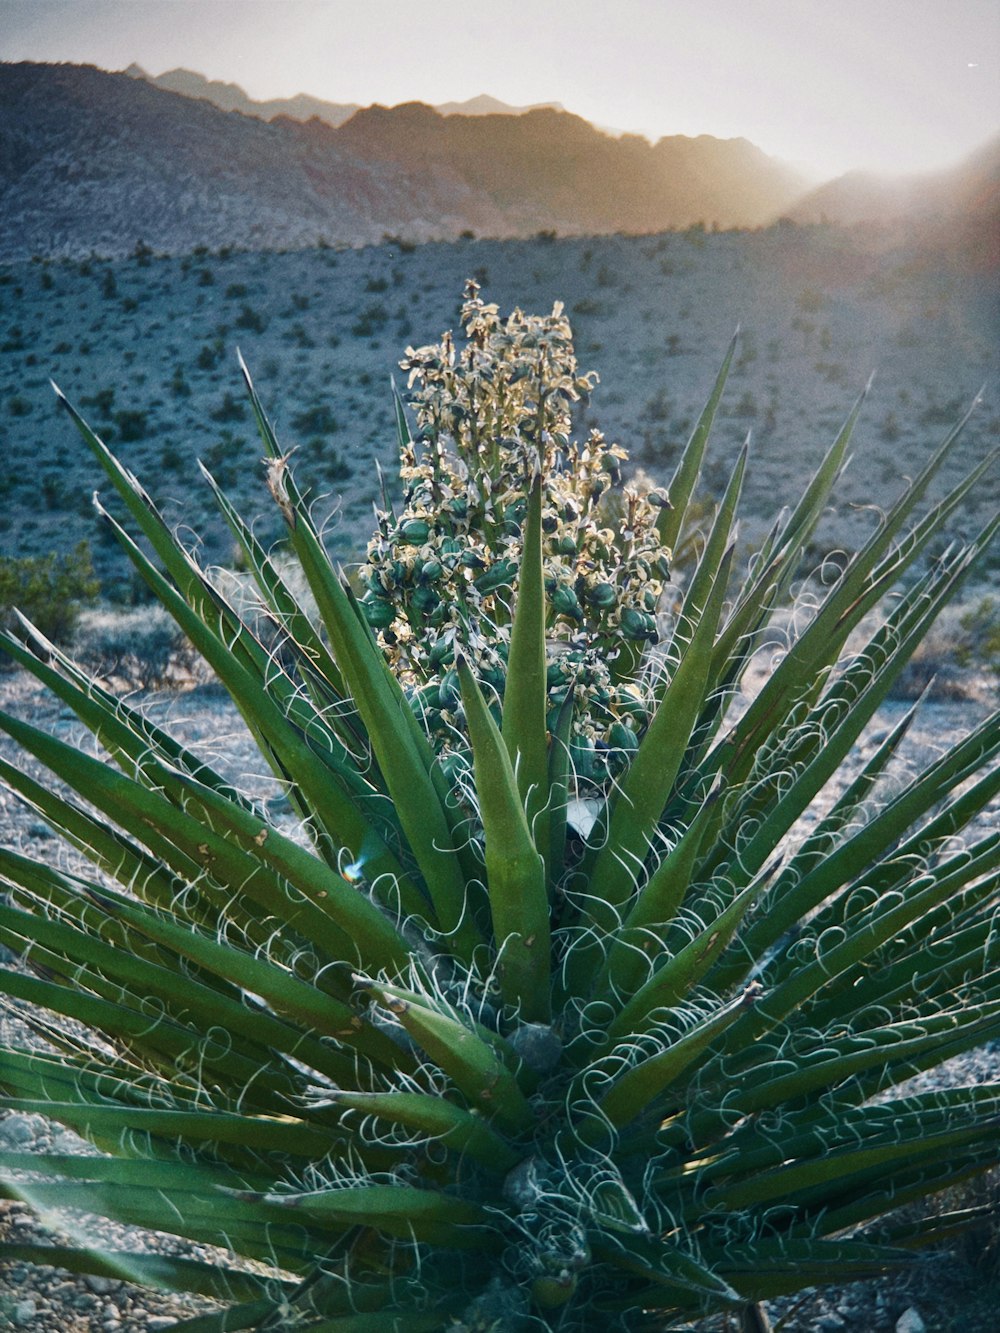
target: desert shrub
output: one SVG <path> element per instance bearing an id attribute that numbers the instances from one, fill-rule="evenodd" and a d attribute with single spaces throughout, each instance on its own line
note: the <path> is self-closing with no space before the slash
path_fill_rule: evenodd
<path id="1" fill-rule="evenodd" d="M 113 414 L 113 420 L 117 438 L 124 443 L 141 441 L 146 437 L 148 430 L 148 417 L 146 411 L 138 409 L 120 409 Z"/>
<path id="2" fill-rule="evenodd" d="M 382 329 L 389 319 L 389 312 L 381 302 L 374 302 L 367 305 L 359 314 L 358 318 L 351 327 L 352 334 L 356 337 L 372 337 Z"/>
<path id="3" fill-rule="evenodd" d="M 959 602 L 945 609 L 930 632 L 923 639 L 897 682 L 894 693 L 897 698 L 915 699 L 928 689 L 938 698 L 964 699 L 980 692 L 980 677 L 984 675 L 991 684 L 1000 673 L 1000 599 L 986 595 L 970 603 Z"/>
<path id="4" fill-rule="evenodd" d="M 383 504 L 364 571 L 349 583 L 328 554 L 290 460 L 246 377 L 296 580 L 210 480 L 256 590 L 248 612 L 174 535 L 139 484 L 74 412 L 83 436 L 155 560 L 108 514 L 103 521 L 226 688 L 274 775 L 272 799 L 253 793 L 62 657 L 5 637 L 2 644 L 90 728 L 107 757 L 75 749 L 10 715 L 0 726 L 70 791 L 3 761 L 4 779 L 98 868 L 59 872 L 0 846 L 10 903 L 0 908 L 0 943 L 23 961 L 0 972 L 0 987 L 56 1049 L 15 1041 L 0 1066 L 4 1103 L 83 1131 L 98 1150 L 86 1158 L 0 1152 L 6 1187 L 49 1218 L 82 1209 L 224 1248 L 217 1262 L 94 1248 L 84 1232 L 17 1257 L 201 1292 L 230 1306 L 188 1325 L 203 1330 L 641 1330 L 720 1311 L 753 1326 L 755 1303 L 789 1291 L 896 1269 L 924 1245 L 996 1215 L 991 1199 L 949 1215 L 923 1200 L 995 1166 L 1000 1082 L 918 1091 L 910 1077 L 1000 1034 L 1000 840 L 982 817 L 1000 793 L 1000 717 L 988 718 L 908 781 L 891 772 L 913 714 L 855 751 L 914 650 L 996 534 L 1000 519 L 930 564 L 920 564 L 991 460 L 928 508 L 923 504 L 955 441 L 953 432 L 811 603 L 789 606 L 800 563 L 846 460 L 856 410 L 746 568 L 736 567 L 733 534 L 748 454 L 740 452 L 680 585 L 647 610 L 689 522 L 733 349 L 663 495 L 622 485 L 622 449 L 572 435 L 572 407 L 588 390 L 564 315 L 502 317 L 468 288 L 461 335 L 406 352 L 410 404 L 397 403 L 402 501 Z M 741 697 L 755 648 L 777 625 L 788 647 L 758 692 Z"/>
<path id="5" fill-rule="evenodd" d="M 267 319 L 263 314 L 254 310 L 249 304 L 243 304 L 234 322 L 237 328 L 257 333 L 263 333 L 267 326 Z"/>
<path id="6" fill-rule="evenodd" d="M 335 433 L 340 429 L 339 424 L 328 404 L 315 404 L 293 415 L 291 424 L 294 430 L 301 433 L 308 433 L 320 435 L 327 435 Z"/>
<path id="7" fill-rule="evenodd" d="M 306 447 L 309 452 L 318 459 L 324 478 L 327 482 L 346 481 L 351 479 L 355 473 L 355 469 L 338 449 L 329 447 L 325 438 L 319 437 L 309 442 Z"/>
<path id="8" fill-rule="evenodd" d="M 732 410 L 732 414 L 737 418 L 748 419 L 756 418 L 758 411 L 758 404 L 755 396 L 752 391 L 746 390 L 741 396 Z"/>
<path id="9" fill-rule="evenodd" d="M 239 421 L 245 417 L 246 411 L 244 404 L 236 399 L 232 393 L 228 391 L 224 394 L 219 406 L 210 412 L 210 419 L 221 422 Z"/>
<path id="10" fill-rule="evenodd" d="M 42 500 L 46 509 L 52 510 L 66 507 L 70 500 L 70 494 L 62 473 L 52 471 L 48 471 L 42 474 L 39 488 Z"/>
<path id="11" fill-rule="evenodd" d="M 169 680 L 190 671 L 196 661 L 194 650 L 175 622 L 162 607 L 150 605 L 131 609 L 94 608 L 81 611 L 74 629 L 73 646 L 76 658 L 85 669 L 102 680 L 112 680 L 129 688 L 149 689 L 164 685 Z"/>
<path id="12" fill-rule="evenodd" d="M 879 434 L 882 440 L 888 443 L 895 443 L 901 438 L 902 428 L 896 414 L 890 409 L 883 417 L 878 427 Z"/>
<path id="13" fill-rule="evenodd" d="M 55 553 L 42 557 L 0 557 L 0 623 L 6 629 L 17 623 L 14 611 L 19 611 L 36 625 L 41 632 L 54 641 L 64 642 L 69 639 L 82 607 L 95 599 L 99 591 L 99 584 L 94 573 L 89 542 L 83 540 L 70 552 L 62 555 Z"/>
<path id="14" fill-rule="evenodd" d="M 218 365 L 223 353 L 221 338 L 210 344 L 203 344 L 198 353 L 195 364 L 198 369 L 204 371 L 212 370 Z"/>
<path id="15" fill-rule="evenodd" d="M 115 390 L 109 387 L 97 391 L 93 394 L 82 399 L 83 405 L 94 409 L 103 419 L 109 419 L 113 409 L 115 398 Z"/>
<path id="16" fill-rule="evenodd" d="M 303 324 L 298 322 L 292 325 L 285 336 L 286 340 L 292 342 L 295 347 L 306 349 L 315 347 L 315 341 Z"/>

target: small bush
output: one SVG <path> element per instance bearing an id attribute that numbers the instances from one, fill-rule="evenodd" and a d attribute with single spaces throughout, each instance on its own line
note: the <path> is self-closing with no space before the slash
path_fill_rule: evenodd
<path id="1" fill-rule="evenodd" d="M 148 418 L 146 412 L 138 409 L 123 409 L 115 412 L 113 419 L 117 435 L 121 442 L 136 442 L 145 438 L 148 430 Z"/>
<path id="2" fill-rule="evenodd" d="M 8 629 L 16 625 L 15 609 L 20 611 L 47 637 L 56 642 L 66 642 L 70 637 L 82 607 L 96 598 L 100 589 L 93 567 L 89 543 L 84 539 L 70 553 L 61 555 L 53 553 L 43 557 L 0 557 L 0 625 Z"/>
<path id="3" fill-rule="evenodd" d="M 210 413 L 211 418 L 216 421 L 225 422 L 242 420 L 246 414 L 244 404 L 237 400 L 230 391 L 226 391 L 222 401 L 218 407 Z"/>
<path id="4" fill-rule="evenodd" d="M 323 404 L 313 406 L 298 413 L 292 418 L 292 426 L 298 432 L 316 435 L 328 435 L 339 431 L 339 424 L 328 405 Z"/>
<path id="5" fill-rule="evenodd" d="M 389 318 L 389 314 L 384 305 L 376 302 L 370 304 L 361 311 L 357 320 L 351 327 L 352 334 L 356 337 L 371 337 L 383 327 Z"/>
<path id="6" fill-rule="evenodd" d="M 982 689 L 982 675 L 1000 678 L 1000 599 L 985 595 L 976 602 L 955 604 L 946 608 L 916 650 L 894 687 L 895 698 L 915 699 L 928 687 L 933 698 L 961 700 L 976 696 Z"/>
<path id="7" fill-rule="evenodd" d="M 216 367 L 222 355 L 221 339 L 212 344 L 204 344 L 200 349 L 195 362 L 197 369 L 204 371 L 210 371 Z"/>
<path id="8" fill-rule="evenodd" d="M 245 303 L 241 308 L 235 322 L 236 327 L 258 333 L 263 333 L 267 326 L 267 318 Z"/>
<path id="9" fill-rule="evenodd" d="M 103 419 L 110 419 L 115 397 L 115 392 L 113 388 L 107 387 L 88 397 L 84 397 L 81 401 L 88 407 L 92 407 Z"/>
<path id="10" fill-rule="evenodd" d="M 170 616 L 162 607 L 152 605 L 128 610 L 97 608 L 84 611 L 79 617 L 74 638 L 74 653 L 78 661 L 97 677 L 117 680 L 132 688 L 148 689 L 162 686 L 174 673 L 191 671 L 195 656 L 193 649 Z"/>

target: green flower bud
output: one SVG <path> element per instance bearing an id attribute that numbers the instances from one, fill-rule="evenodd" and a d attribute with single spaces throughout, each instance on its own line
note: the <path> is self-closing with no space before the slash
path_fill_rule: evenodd
<path id="1" fill-rule="evenodd" d="M 373 629 L 384 629 L 389 627 L 396 618 L 396 610 L 393 604 L 386 600 L 368 595 L 360 603 L 367 622 Z"/>
<path id="2" fill-rule="evenodd" d="M 481 594 L 489 593 L 501 587 L 512 585 L 517 573 L 517 565 L 515 561 L 507 559 L 501 559 L 494 562 L 485 572 L 475 579 L 475 586 Z"/>
<path id="3" fill-rule="evenodd" d="M 424 519 L 409 519 L 401 524 L 398 530 L 398 537 L 402 542 L 412 545 L 420 545 L 427 541 L 430 535 L 430 524 Z"/>
<path id="4" fill-rule="evenodd" d="M 532 1300 L 542 1309 L 554 1309 L 566 1304 L 575 1293 L 578 1281 L 577 1275 L 564 1272 L 558 1276 L 544 1275 L 535 1278 L 531 1287 Z"/>
<path id="5" fill-rule="evenodd" d="M 557 614 L 579 621 L 583 619 L 583 612 L 575 592 L 567 585 L 558 585 L 551 595 L 551 604 Z"/>
<path id="6" fill-rule="evenodd" d="M 620 619 L 620 626 L 623 633 L 626 637 L 635 640 L 647 639 L 655 641 L 657 637 L 656 627 L 654 618 L 649 613 L 629 607 L 622 611 Z"/>
<path id="7" fill-rule="evenodd" d="M 418 586 L 414 592 L 412 598 L 412 607 L 422 613 L 428 613 L 436 608 L 440 600 L 436 591 L 428 586 Z"/>
<path id="8" fill-rule="evenodd" d="M 603 582 L 591 586 L 586 591 L 585 595 L 588 602 L 595 607 L 601 609 L 607 609 L 615 605 L 618 596 L 616 588 L 610 583 Z"/>
<path id="9" fill-rule="evenodd" d="M 460 686 L 457 671 L 451 669 L 443 678 L 438 689 L 438 700 L 441 708 L 453 708 L 460 699 Z"/>
<path id="10" fill-rule="evenodd" d="M 648 716 L 646 707 L 639 695 L 626 687 L 620 687 L 614 691 L 613 700 L 613 705 L 619 714 L 635 719 L 638 729 L 642 729 L 646 724 Z"/>
<path id="11" fill-rule="evenodd" d="M 638 748 L 638 739 L 636 733 L 622 723 L 616 722 L 610 727 L 608 739 L 611 746 L 617 749 L 633 752 Z"/>
<path id="12" fill-rule="evenodd" d="M 437 708 L 439 697 L 439 687 L 436 683 L 419 687 L 411 693 L 408 700 L 411 708 L 417 717 L 425 716 L 430 710 Z"/>
<path id="13" fill-rule="evenodd" d="M 446 639 L 439 639 L 431 646 L 428 656 L 430 667 L 437 668 L 454 660 L 454 645 Z"/>
<path id="14" fill-rule="evenodd" d="M 573 737 L 570 746 L 570 755 L 572 766 L 578 777 L 591 780 L 595 775 L 597 766 L 596 762 L 595 743 L 591 737 L 578 735 Z"/>

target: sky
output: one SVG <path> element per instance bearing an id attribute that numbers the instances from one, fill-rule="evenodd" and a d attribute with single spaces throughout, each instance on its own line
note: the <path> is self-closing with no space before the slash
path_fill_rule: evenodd
<path id="1" fill-rule="evenodd" d="M 1000 3 L 996 0 L 493 0 L 158 0 L 0 0 L 0 60 L 68 61 L 121 70 L 136 61 L 154 75 L 179 65 L 241 86 L 256 99 L 306 92 L 327 100 L 360 104 L 463 100 L 485 92 L 517 105 L 552 100 L 602 126 L 658 137 L 671 134 L 741 137 L 823 179 L 854 168 L 905 174 L 952 165 L 1000 130 Z"/>

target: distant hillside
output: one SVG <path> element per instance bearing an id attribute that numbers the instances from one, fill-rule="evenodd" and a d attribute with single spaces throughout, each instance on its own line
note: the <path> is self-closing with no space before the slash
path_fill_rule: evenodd
<path id="1" fill-rule="evenodd" d="M 154 76 L 135 63 L 123 72 L 131 77 L 144 80 L 160 88 L 189 98 L 206 100 L 226 111 L 235 111 L 265 120 L 271 120 L 279 116 L 302 120 L 318 118 L 333 126 L 339 126 L 359 109 L 359 105 L 352 103 L 343 104 L 329 102 L 301 93 L 292 98 L 255 101 L 238 84 L 208 79 L 199 73 L 179 68 Z"/>
<path id="2" fill-rule="evenodd" d="M 840 226 L 873 225 L 907 233 L 917 247 L 946 248 L 975 267 L 995 270 L 1000 263 L 1000 137 L 996 138 L 952 169 L 898 178 L 887 178 L 859 172 L 849 173 L 810 192 L 789 212 L 792 220 L 802 223 L 828 222 Z"/>
<path id="3" fill-rule="evenodd" d="M 208 79 L 199 73 L 178 67 L 155 77 L 135 63 L 123 71 L 131 77 L 144 79 L 159 87 L 188 97 L 204 99 L 227 111 L 234 110 L 269 121 L 281 116 L 299 120 L 317 118 L 334 127 L 341 125 L 361 108 L 357 103 L 333 103 L 302 93 L 287 99 L 254 100 L 237 84 Z M 442 115 L 481 116 L 491 114 L 519 115 L 543 107 L 562 110 L 558 103 L 534 104 L 530 106 L 511 106 L 491 96 L 484 94 L 466 101 L 439 104 L 434 108 Z"/>
<path id="4" fill-rule="evenodd" d="M 0 64 L 0 260 L 43 255 L 126 254 L 140 241 L 160 252 L 183 252 L 196 246 L 258 248 L 371 243 L 390 233 L 418 241 L 461 235 L 526 236 L 543 230 L 569 234 L 660 231 L 699 223 L 727 227 L 760 225 L 788 209 L 803 190 L 800 176 L 744 140 L 671 137 L 652 145 L 638 136 L 610 137 L 576 116 L 546 108 L 519 115 L 445 116 L 421 104 L 360 110 L 339 127 L 282 116 L 270 121 L 232 112 L 135 78 L 78 65 Z"/>

